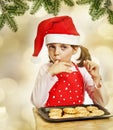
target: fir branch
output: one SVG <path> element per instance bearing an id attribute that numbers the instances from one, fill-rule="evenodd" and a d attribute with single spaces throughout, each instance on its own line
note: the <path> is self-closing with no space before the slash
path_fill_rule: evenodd
<path id="1" fill-rule="evenodd" d="M 53 14 L 56 15 L 58 14 L 60 6 L 60 0 L 54 0 L 52 4 L 53 4 Z"/>
<path id="2" fill-rule="evenodd" d="M 16 23 L 14 19 L 14 17 L 12 17 L 9 13 L 5 13 L 4 16 L 7 23 L 11 29 L 15 32 L 17 31 L 17 27 Z"/>
<path id="3" fill-rule="evenodd" d="M 1 11 L 4 12 L 6 11 L 5 4 L 6 3 L 2 0 L 0 0 Z"/>
<path id="4" fill-rule="evenodd" d="M 14 0 L 14 3 L 20 7 L 25 9 L 28 10 L 29 8 L 29 6 L 25 3 L 21 1 L 23 0 Z"/>
<path id="5" fill-rule="evenodd" d="M 96 9 L 97 11 L 100 7 L 101 9 L 101 6 L 103 2 L 103 0 L 93 0 L 91 4 L 91 7 Z"/>
<path id="6" fill-rule="evenodd" d="M 23 15 L 26 11 L 24 8 L 18 8 L 14 11 L 16 12 L 9 12 L 14 15 L 19 16 Z"/>
<path id="7" fill-rule="evenodd" d="M 94 21 L 100 18 L 101 16 L 105 14 L 106 10 L 105 8 L 101 8 L 97 10 L 94 10 L 96 9 L 90 10 L 90 14 L 92 17 L 93 22 Z"/>
<path id="8" fill-rule="evenodd" d="M 8 12 L 9 13 L 13 15 L 19 16 L 24 14 L 26 10 L 24 8 L 20 8 L 17 6 L 7 6 L 6 9 Z"/>
<path id="9" fill-rule="evenodd" d="M 76 2 L 78 5 L 87 4 L 91 3 L 92 0 L 77 0 Z"/>
<path id="10" fill-rule="evenodd" d="M 89 11 L 90 16 L 91 14 L 92 20 L 96 20 L 100 18 L 100 17 L 104 15 L 108 15 L 108 18 L 107 16 L 109 23 L 113 24 L 113 11 L 109 8 L 111 8 L 112 4 L 111 0 L 79 0 L 75 3 L 80 4 L 90 4 Z"/>
<path id="11" fill-rule="evenodd" d="M 108 14 L 108 21 L 111 23 L 109 24 L 113 24 L 113 11 L 109 9 L 107 10 Z"/>
<path id="12" fill-rule="evenodd" d="M 28 0 L 26 1 L 30 1 L 30 2 L 35 0 Z"/>
<path id="13" fill-rule="evenodd" d="M 70 6 L 74 6 L 74 1 L 72 0 L 63 0 L 66 5 Z"/>
<path id="14" fill-rule="evenodd" d="M 53 5 L 54 5 L 51 0 L 43 0 L 43 5 L 46 11 L 50 14 L 54 14 L 54 9 Z"/>
<path id="15" fill-rule="evenodd" d="M 104 7 L 107 8 L 112 5 L 112 4 L 111 0 L 106 0 L 104 4 Z"/>
<path id="16" fill-rule="evenodd" d="M 18 7 L 16 6 L 9 5 L 8 7 L 8 5 L 5 7 L 8 12 L 10 13 L 11 12 L 15 12 L 13 11 L 17 10 Z"/>
<path id="17" fill-rule="evenodd" d="M 23 15 L 29 8 L 29 6 L 27 2 L 32 2 L 33 4 L 32 8 L 31 6 L 30 14 L 35 14 L 39 9 L 42 5 L 49 14 L 57 15 L 61 7 L 62 1 L 68 6 L 74 6 L 74 1 L 76 0 L 0 0 L 0 12 L 1 10 L 0 19 L 0 30 L 4 25 L 6 21 L 7 23 L 12 30 L 16 32 L 17 30 L 17 26 L 14 17 L 17 16 Z M 89 14 L 91 15 L 92 19 L 92 20 L 96 20 L 100 18 L 101 16 L 106 15 L 108 15 L 107 16 L 109 23 L 113 24 L 113 16 L 112 3 L 111 1 L 113 0 L 77 0 L 76 2 L 78 5 L 89 4 Z"/>
<path id="18" fill-rule="evenodd" d="M 4 15 L 2 14 L 1 13 L 0 20 L 0 29 L 2 29 L 4 27 L 5 23 Z"/>
<path id="19" fill-rule="evenodd" d="M 30 14 L 35 14 L 37 11 L 42 5 L 43 0 L 34 0 L 34 1 Z"/>

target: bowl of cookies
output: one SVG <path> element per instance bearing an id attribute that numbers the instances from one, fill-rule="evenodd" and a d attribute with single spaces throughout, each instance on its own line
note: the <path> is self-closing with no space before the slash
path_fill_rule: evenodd
<path id="1" fill-rule="evenodd" d="M 97 104 L 87 104 L 89 105 L 84 105 L 68 106 L 52 107 L 42 107 L 38 109 L 38 112 L 41 117 L 47 121 L 52 122 L 59 122 L 70 121 L 81 120 L 96 119 L 101 119 L 108 118 L 112 116 L 108 110 L 101 106 Z"/>

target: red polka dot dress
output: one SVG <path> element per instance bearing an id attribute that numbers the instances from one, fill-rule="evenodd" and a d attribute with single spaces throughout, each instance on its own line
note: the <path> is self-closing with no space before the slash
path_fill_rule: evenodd
<path id="1" fill-rule="evenodd" d="M 65 106 L 72 105 L 83 104 L 84 98 L 84 85 L 83 78 L 77 66 L 75 64 L 75 66 L 77 70 L 78 71 L 74 71 L 71 73 L 63 72 L 56 75 L 58 78 L 58 80 L 54 85 L 49 92 L 49 97 L 47 101 L 45 106 L 47 107 L 52 106 Z"/>

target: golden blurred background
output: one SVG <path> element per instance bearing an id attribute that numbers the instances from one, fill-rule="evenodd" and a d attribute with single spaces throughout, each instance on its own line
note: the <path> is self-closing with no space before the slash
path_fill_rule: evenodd
<path id="1" fill-rule="evenodd" d="M 34 119 L 32 111 L 33 106 L 30 100 L 31 91 L 32 91 L 37 73 L 40 66 L 42 64 L 47 60 L 45 48 L 43 47 L 42 51 L 39 56 L 36 60 L 32 59 L 32 55 L 34 46 L 34 40 L 36 35 L 38 23 L 43 19 L 51 17 L 52 15 L 47 14 L 43 7 L 35 15 L 31 15 L 27 12 L 22 16 L 16 18 L 17 23 L 19 28 L 17 32 L 12 32 L 6 25 L 0 32 L 0 130 L 31 130 L 35 129 L 34 123 Z M 78 30 L 81 35 L 81 43 L 89 49 L 91 54 L 96 58 L 97 62 L 99 62 L 101 68 L 103 83 L 107 89 L 110 97 L 110 101 L 106 107 L 112 114 L 113 110 L 113 103 L 112 105 L 113 97 L 113 41 L 113 26 L 108 23 L 106 16 L 103 17 L 96 21 L 92 21 L 90 16 L 88 13 L 88 6 L 80 6 L 76 5 L 70 8 L 64 5 L 60 11 L 59 15 L 68 15 L 72 17 L 76 26 Z"/>

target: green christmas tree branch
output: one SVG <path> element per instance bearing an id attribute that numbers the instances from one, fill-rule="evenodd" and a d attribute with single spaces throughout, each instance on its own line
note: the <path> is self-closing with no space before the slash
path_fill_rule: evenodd
<path id="1" fill-rule="evenodd" d="M 23 9 L 28 10 L 29 9 L 29 5 L 28 7 L 27 3 L 25 3 L 21 0 L 14 0 L 14 4 L 17 5 L 19 6 L 17 7 L 25 8 Z"/>
<path id="2" fill-rule="evenodd" d="M 76 3 L 79 5 L 87 4 L 91 4 L 89 3 L 93 0 L 78 0 Z"/>
<path id="3" fill-rule="evenodd" d="M 97 20 L 101 17 L 107 15 L 108 20 L 110 24 L 113 24 L 113 12 L 111 8 L 112 4 L 111 0 L 79 0 L 76 2 L 78 5 L 89 4 L 90 8 L 89 6 L 89 13 L 91 16 L 93 21 Z"/>
<path id="4" fill-rule="evenodd" d="M 25 3 L 20 0 L 16 1 L 18 0 L 7 0 L 3 1 L 5 0 L 0 0 L 0 5 L 2 14 L 0 16 L 0 29 L 2 29 L 6 23 L 12 30 L 12 31 L 16 32 L 18 29 L 16 22 L 14 17 L 16 16 L 23 15 L 26 11 L 27 10 L 29 9 L 29 6 Z"/>
<path id="5" fill-rule="evenodd" d="M 42 5 L 49 14 L 53 14 L 53 10 L 54 10 L 53 6 L 54 6 L 51 0 L 43 0 Z"/>
<path id="6" fill-rule="evenodd" d="M 4 16 L 5 15 L 1 14 L 0 19 L 0 28 L 1 30 L 4 26 L 5 22 Z"/>
<path id="7" fill-rule="evenodd" d="M 113 11 L 109 9 L 107 10 L 108 14 L 108 19 L 109 23 L 113 24 Z"/>
<path id="8" fill-rule="evenodd" d="M 25 14 L 24 13 L 28 10 L 31 15 L 33 15 L 41 8 L 39 7 L 44 7 L 44 8 L 49 14 L 58 15 L 59 12 L 62 4 L 64 4 L 71 7 L 75 5 L 75 1 L 76 0 L 0 0 L 0 29 L 1 29 L 6 25 L 8 25 L 12 31 L 16 32 L 18 29 L 17 23 L 15 19 L 16 16 L 20 16 Z M 85 4 L 89 5 L 89 13 L 93 21 L 97 20 L 101 17 L 106 15 L 108 20 L 110 24 L 113 24 L 113 9 L 112 11 L 113 6 L 111 0 L 77 0 L 76 3 L 79 5 L 85 5 Z M 30 7 L 29 3 L 32 3 L 32 7 Z"/>
<path id="9" fill-rule="evenodd" d="M 66 5 L 72 7 L 70 6 L 74 6 L 74 1 L 72 0 L 63 0 Z"/>
<path id="10" fill-rule="evenodd" d="M 53 7 L 53 14 L 56 15 L 57 15 L 60 9 L 60 0 L 54 0 Z"/>
<path id="11" fill-rule="evenodd" d="M 33 14 L 37 13 L 36 12 L 42 5 L 43 0 L 37 0 L 39 1 L 35 0 L 34 0 L 32 8 L 30 13 Z"/>
<path id="12" fill-rule="evenodd" d="M 10 14 L 9 13 L 5 13 L 4 15 L 5 19 L 6 22 L 11 29 L 15 32 L 17 31 L 17 27 L 16 23 L 14 19 L 14 17 L 10 16 Z"/>

